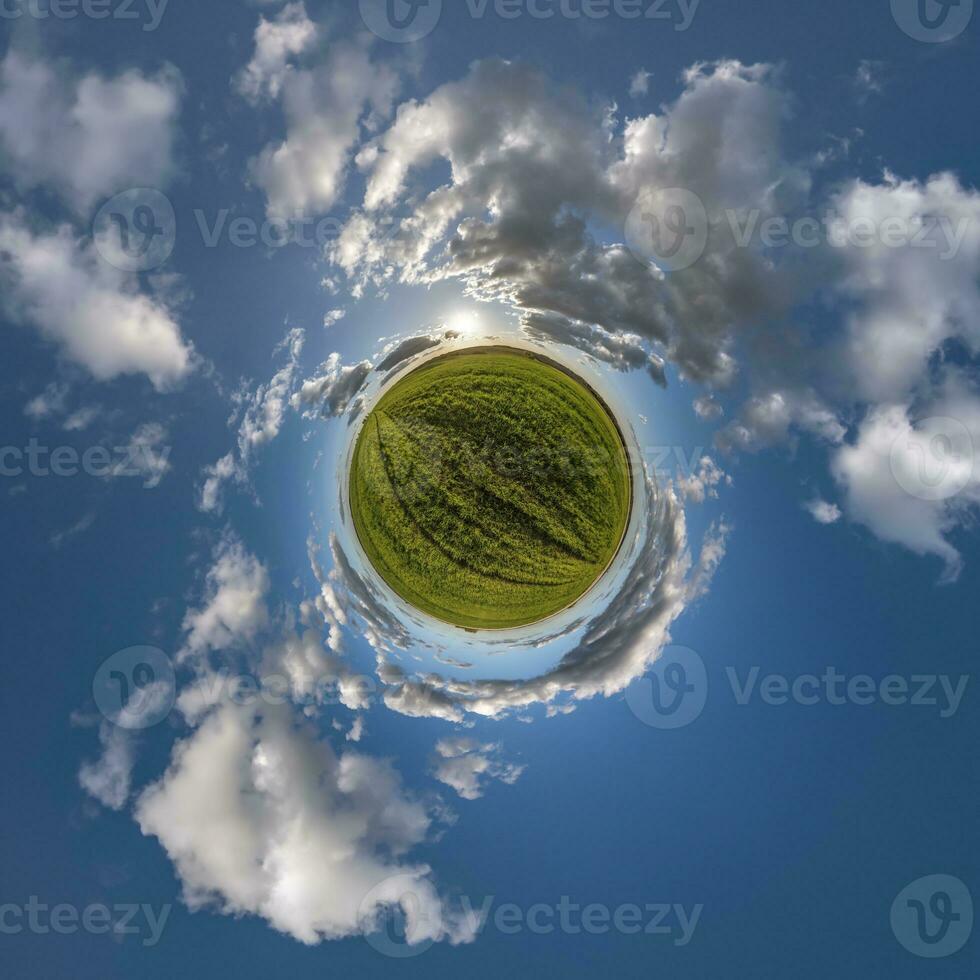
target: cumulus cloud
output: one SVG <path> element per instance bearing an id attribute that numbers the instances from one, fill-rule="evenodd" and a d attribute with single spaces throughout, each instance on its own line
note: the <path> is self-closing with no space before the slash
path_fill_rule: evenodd
<path id="1" fill-rule="evenodd" d="M 833 410 L 812 390 L 800 391 L 779 390 L 752 397 L 742 408 L 739 417 L 716 435 L 716 444 L 724 451 L 737 450 L 755 452 L 788 442 L 796 431 L 804 431 L 834 445 L 840 444 L 847 431 Z"/>
<path id="2" fill-rule="evenodd" d="M 365 724 L 363 716 L 357 716 L 351 726 L 345 737 L 347 741 L 356 743 L 361 741 L 365 733 Z"/>
<path id="3" fill-rule="evenodd" d="M 274 98 L 278 97 L 286 77 L 291 70 L 290 59 L 307 51 L 317 42 L 317 26 L 308 18 L 304 3 L 288 3 L 271 21 L 262 16 L 254 36 L 255 50 L 251 61 L 237 78 L 238 90 L 251 99 L 256 100 L 263 96 Z"/>
<path id="4" fill-rule="evenodd" d="M 227 481 L 238 476 L 239 472 L 234 453 L 230 452 L 215 463 L 205 467 L 203 471 L 204 478 L 199 491 L 198 508 L 205 513 L 220 513 L 223 505 L 223 487 Z"/>
<path id="5" fill-rule="evenodd" d="M 951 532 L 970 520 L 980 500 L 980 468 L 977 464 L 976 447 L 980 445 L 980 394 L 959 375 L 948 380 L 939 396 L 926 409 L 928 417 L 918 423 L 907 405 L 877 406 L 861 423 L 855 441 L 842 446 L 832 460 L 832 471 L 843 492 L 847 514 L 885 541 L 898 543 L 917 554 L 938 556 L 943 562 L 945 583 L 955 581 L 962 568 L 962 555 L 948 539 Z"/>
<path id="6" fill-rule="evenodd" d="M 710 421 L 719 419 L 724 413 L 724 409 L 713 395 L 704 395 L 696 399 L 693 404 L 693 408 L 697 416 L 702 419 Z"/>
<path id="7" fill-rule="evenodd" d="M 558 344 L 579 349 L 598 361 L 608 364 L 620 371 L 644 369 L 659 386 L 666 386 L 665 366 L 662 358 L 646 350 L 640 338 L 635 335 L 609 332 L 600 327 L 593 326 L 558 315 L 526 314 L 522 321 L 523 330 L 531 340 Z"/>
<path id="8" fill-rule="evenodd" d="M 174 863 L 189 909 L 213 908 L 230 915 L 256 914 L 276 929 L 306 944 L 364 934 L 378 928 L 388 908 L 400 905 L 406 918 L 406 938 L 412 945 L 429 940 L 471 941 L 475 925 L 454 913 L 440 897 L 429 866 L 409 861 L 405 855 L 429 835 L 435 816 L 406 790 L 390 763 L 348 751 L 338 756 L 308 725 L 299 725 L 288 707 L 242 708 L 228 703 L 209 715 L 194 733 L 176 746 L 169 772 L 140 796 L 135 815 L 144 834 L 156 836 Z"/>
<path id="9" fill-rule="evenodd" d="M 255 453 L 279 436 L 298 376 L 300 360 L 305 341 L 305 332 L 298 328 L 292 328 L 277 347 L 274 353 L 286 352 L 286 361 L 268 383 L 260 384 L 253 391 L 241 390 L 236 397 L 242 410 L 237 439 L 237 455 L 234 450 L 203 470 L 203 480 L 199 490 L 198 508 L 205 513 L 220 513 L 223 506 L 223 491 L 225 483 L 232 480 L 240 484 L 247 484 Z"/>
<path id="10" fill-rule="evenodd" d="M 319 633 L 312 628 L 297 635 L 287 635 L 265 651 L 262 667 L 263 676 L 282 676 L 286 678 L 291 699 L 297 704 L 314 705 L 328 703 L 334 698 L 345 707 L 353 711 L 363 710 L 369 708 L 374 686 L 368 679 L 354 673 L 346 661 L 336 655 L 339 651 L 325 650 Z"/>
<path id="11" fill-rule="evenodd" d="M 840 354 L 840 366 L 862 400 L 879 404 L 898 403 L 911 397 L 927 378 L 930 359 L 953 341 L 961 342 L 974 358 L 980 351 L 980 288 L 976 273 L 980 260 L 980 192 L 964 188 L 953 174 L 939 174 L 925 181 L 901 180 L 887 172 L 881 184 L 853 181 L 831 201 L 844 227 L 875 230 L 861 247 L 842 249 L 843 272 L 836 284 L 838 293 L 849 306 L 846 333 Z M 906 240 L 898 248 L 889 237 L 889 228 Z"/>
<path id="12" fill-rule="evenodd" d="M 342 191 L 352 152 L 365 126 L 369 128 L 389 113 L 398 85 L 398 75 L 389 65 L 371 60 L 369 39 L 333 42 L 321 63 L 309 68 L 296 67 L 291 61 L 314 45 L 317 31 L 308 18 L 303 3 L 292 3 L 272 22 L 263 19 L 257 32 L 255 55 L 239 79 L 240 88 L 252 99 L 264 94 L 279 99 L 286 122 L 286 139 L 266 146 L 251 164 L 251 178 L 266 193 L 268 215 L 282 220 L 315 214 L 331 207 Z"/>
<path id="13" fill-rule="evenodd" d="M 68 359 L 83 366 L 99 381 L 131 374 L 145 374 L 158 390 L 167 390 L 186 377 L 194 367 L 193 349 L 183 338 L 173 313 L 162 300 L 141 292 L 137 280 L 102 262 L 91 247 L 78 240 L 68 225 L 50 233 L 33 233 L 18 214 L 0 214 L 0 278 L 4 283 L 4 302 L 10 315 L 37 328 L 41 335 L 56 344 Z"/>
<path id="14" fill-rule="evenodd" d="M 817 522 L 824 525 L 828 525 L 836 523 L 841 519 L 842 515 L 840 508 L 836 505 L 819 498 L 815 498 L 803 504 L 805 508 Z"/>
<path id="15" fill-rule="evenodd" d="M 299 365 L 299 360 L 304 344 L 305 332 L 295 327 L 289 332 L 279 348 L 288 351 L 288 362 L 278 371 L 267 385 L 262 385 L 253 393 L 246 408 L 239 432 L 239 447 L 242 458 L 246 463 L 253 451 L 275 439 L 281 428 Z"/>
<path id="16" fill-rule="evenodd" d="M 375 370 L 381 373 L 389 373 L 424 352 L 435 349 L 443 342 L 443 336 L 424 334 L 393 342 L 386 347 L 375 366 Z"/>
<path id="17" fill-rule="evenodd" d="M 434 778 L 455 790 L 462 799 L 475 800 L 483 797 L 488 782 L 495 780 L 511 785 L 519 779 L 527 767 L 502 761 L 499 757 L 500 746 L 493 743 L 482 744 L 472 739 L 458 737 L 441 739 L 436 744 L 437 761 L 433 770 Z"/>
<path id="18" fill-rule="evenodd" d="M 710 456 L 702 456 L 699 461 L 697 469 L 687 474 L 680 474 L 675 481 L 677 489 L 683 499 L 699 504 L 704 503 L 706 499 L 718 499 L 718 487 L 724 484 L 731 486 L 732 478 L 726 474 Z"/>
<path id="19" fill-rule="evenodd" d="M 69 391 L 68 386 L 57 382 L 52 382 L 45 387 L 44 391 L 30 399 L 24 407 L 24 414 L 29 418 L 35 421 L 63 414 L 66 409 L 66 402 Z"/>
<path id="20" fill-rule="evenodd" d="M 112 810 L 121 810 L 129 800 L 135 755 L 131 734 L 123 728 L 103 721 L 99 733 L 103 751 L 98 761 L 83 763 L 78 774 L 80 786 L 91 796 L 103 805 Z"/>
<path id="21" fill-rule="evenodd" d="M 174 172 L 174 144 L 182 90 L 180 74 L 171 66 L 150 77 L 134 70 L 109 78 L 92 73 L 77 78 L 34 56 L 11 49 L 0 65 L 0 148 L 9 172 L 23 189 L 50 184 L 80 213 L 86 212 L 100 198 L 131 187 L 163 187 Z"/>
<path id="22" fill-rule="evenodd" d="M 592 336 L 602 348 L 610 335 L 633 335 L 650 343 L 691 378 L 721 381 L 732 375 L 731 333 L 738 318 L 776 308 L 779 301 L 762 288 L 766 268 L 750 250 L 737 248 L 723 219 L 725 208 L 758 208 L 768 215 L 806 191 L 806 175 L 782 158 L 779 123 L 789 108 L 770 68 L 729 62 L 689 71 L 683 95 L 663 115 L 629 121 L 618 138 L 611 106 L 596 107 L 553 85 L 535 69 L 501 61 L 478 62 L 465 79 L 443 85 L 423 101 L 401 104 L 391 127 L 361 151 L 357 160 L 368 175 L 362 209 L 353 215 L 329 253 L 358 288 L 396 276 L 409 283 L 459 277 L 477 298 L 505 300 L 527 315 L 533 329 L 568 319 L 567 335 L 581 347 Z M 588 229 L 586 219 L 621 229 L 642 192 L 684 186 L 704 200 L 711 228 L 709 260 L 667 277 L 618 242 L 597 242 Z M 452 180 L 420 199 L 415 179 L 439 159 L 448 163 Z"/>
<path id="23" fill-rule="evenodd" d="M 640 68 L 630 79 L 629 94 L 632 98 L 639 98 L 645 96 L 649 93 L 649 82 L 652 77 L 652 73 Z"/>
<path id="24" fill-rule="evenodd" d="M 187 636 L 177 658 L 185 659 L 231 648 L 243 642 L 251 642 L 269 622 L 266 600 L 270 585 L 269 575 L 264 565 L 248 552 L 238 538 L 227 531 L 213 550 L 212 564 L 206 575 L 203 600 L 199 607 L 187 610 L 182 627 Z"/>
<path id="25" fill-rule="evenodd" d="M 293 406 L 300 410 L 305 405 L 325 418 L 336 417 L 344 413 L 355 397 L 362 389 L 373 369 L 372 363 L 366 360 L 354 365 L 344 365 L 339 353 L 334 352 L 320 367 L 316 376 L 304 382 L 297 394 L 293 396 Z"/>

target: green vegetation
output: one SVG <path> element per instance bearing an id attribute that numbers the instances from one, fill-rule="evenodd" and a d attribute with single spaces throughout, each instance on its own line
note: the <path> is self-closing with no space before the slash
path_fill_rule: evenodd
<path id="1" fill-rule="evenodd" d="M 499 629 L 531 624 L 560 611 L 585 594 L 607 568 L 622 543 L 631 507 L 631 477 L 621 434 L 606 408 L 583 383 L 550 362 L 512 349 L 488 348 L 438 357 L 409 374 L 386 392 L 364 423 L 355 448 L 350 481 L 351 510 L 357 535 L 370 561 L 389 586 L 406 601 L 440 620 L 470 629 Z"/>

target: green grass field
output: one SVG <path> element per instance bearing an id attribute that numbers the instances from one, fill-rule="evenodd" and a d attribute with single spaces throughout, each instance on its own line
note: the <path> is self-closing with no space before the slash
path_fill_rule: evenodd
<path id="1" fill-rule="evenodd" d="M 354 452 L 350 482 L 351 511 L 358 539 L 376 570 L 401 598 L 437 619 L 469 629 L 504 629 L 534 623 L 564 609 L 590 589 L 617 553 L 629 518 L 632 492 L 629 465 L 620 432 L 605 407 L 585 385 L 551 363 L 514 350 L 487 348 L 439 357 L 408 374 L 385 393 L 363 425 Z"/>

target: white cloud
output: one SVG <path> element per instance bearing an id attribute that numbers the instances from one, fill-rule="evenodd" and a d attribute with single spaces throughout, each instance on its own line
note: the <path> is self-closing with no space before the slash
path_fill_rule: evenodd
<path id="1" fill-rule="evenodd" d="M 86 514 L 74 524 L 64 530 L 53 533 L 49 538 L 49 542 L 54 549 L 59 550 L 65 542 L 88 530 L 94 525 L 96 518 L 96 514 L 92 512 Z"/>
<path id="2" fill-rule="evenodd" d="M 294 407 L 298 409 L 305 405 L 318 409 L 323 418 L 337 417 L 345 411 L 353 399 L 363 387 L 373 368 L 370 361 L 363 361 L 354 365 L 344 365 L 339 354 L 335 352 L 320 367 L 317 375 L 303 383 L 300 390 L 293 398 Z"/>
<path id="3" fill-rule="evenodd" d="M 328 652 L 324 648 L 320 632 L 310 628 L 297 635 L 287 635 L 266 650 L 262 662 L 262 676 L 267 677 L 278 676 L 286 679 L 291 699 L 296 703 L 307 705 L 322 705 L 335 697 L 345 708 L 355 711 L 369 708 L 373 687 L 364 677 L 355 674 L 334 649 Z"/>
<path id="4" fill-rule="evenodd" d="M 131 187 L 162 187 L 175 171 L 173 152 L 182 88 L 180 74 L 171 66 L 151 77 L 131 70 L 109 79 L 93 73 L 76 78 L 31 55 L 11 49 L 0 66 L 0 143 L 10 172 L 23 189 L 51 184 L 79 213 L 86 213 L 98 199 Z"/>
<path id="5" fill-rule="evenodd" d="M 109 809 L 120 811 L 129 799 L 133 766 L 135 759 L 132 737 L 125 729 L 102 721 L 99 732 L 103 753 L 97 761 L 82 763 L 78 776 L 81 787 L 90 795 Z"/>
<path id="6" fill-rule="evenodd" d="M 223 506 L 223 491 L 225 483 L 231 480 L 246 485 L 255 453 L 276 438 L 281 430 L 298 374 L 299 363 L 305 341 L 305 332 L 299 328 L 292 328 L 273 352 L 286 351 L 286 362 L 268 383 L 258 385 L 253 392 L 241 391 L 237 397 L 243 407 L 237 440 L 237 456 L 234 450 L 203 470 L 204 479 L 199 490 L 198 508 L 205 513 L 220 513 Z"/>
<path id="7" fill-rule="evenodd" d="M 203 471 L 204 479 L 199 491 L 198 508 L 204 513 L 220 513 L 223 505 L 223 497 L 222 492 L 225 483 L 239 474 L 234 453 L 230 452 L 215 463 L 205 467 Z"/>
<path id="8" fill-rule="evenodd" d="M 67 431 L 82 431 L 88 428 L 101 414 L 102 410 L 97 406 L 84 406 L 72 412 L 65 420 L 63 428 Z"/>
<path id="9" fill-rule="evenodd" d="M 51 234 L 33 234 L 18 215 L 0 214 L 0 277 L 5 283 L 5 302 L 11 316 L 34 325 L 44 337 L 56 343 L 67 358 L 83 366 L 99 381 L 130 374 L 145 374 L 158 390 L 167 390 L 187 376 L 194 367 L 193 348 L 183 340 L 178 323 L 163 301 L 140 292 L 136 278 L 120 272 L 100 260 L 91 247 L 77 240 L 68 225 Z"/>
<path id="10" fill-rule="evenodd" d="M 645 96 L 649 93 L 649 81 L 652 77 L 652 73 L 640 68 L 631 78 L 629 89 L 629 95 L 633 98 L 639 98 Z"/>
<path id="11" fill-rule="evenodd" d="M 389 113 L 398 83 L 397 74 L 387 65 L 371 61 L 369 40 L 333 42 L 322 64 L 309 68 L 287 68 L 288 56 L 307 49 L 313 42 L 301 3 L 290 5 L 289 23 L 269 27 L 265 36 L 257 36 L 256 56 L 243 77 L 246 91 L 265 89 L 279 98 L 286 121 L 286 139 L 266 146 L 250 166 L 253 180 L 266 193 L 268 215 L 283 220 L 325 212 L 341 194 L 350 157 L 364 126 Z M 283 42 L 283 31 L 290 35 L 290 45 Z"/>
<path id="12" fill-rule="evenodd" d="M 715 420 L 721 418 L 725 411 L 713 395 L 705 395 L 696 399 L 693 406 L 696 415 L 700 418 L 706 420 Z"/>
<path id="13" fill-rule="evenodd" d="M 251 61 L 237 78 L 238 90 L 251 99 L 256 100 L 263 96 L 274 98 L 278 97 L 286 77 L 291 70 L 290 59 L 307 51 L 317 42 L 317 26 L 310 20 L 302 2 L 287 4 L 272 21 L 262 17 L 255 33 L 255 50 Z"/>
<path id="14" fill-rule="evenodd" d="M 833 410 L 813 390 L 776 390 L 752 397 L 742 408 L 738 418 L 716 434 L 716 445 L 725 451 L 738 450 L 755 452 L 791 441 L 794 431 L 801 430 L 834 445 L 840 444 L 847 431 Z"/>
<path id="15" fill-rule="evenodd" d="M 475 926 L 452 913 L 439 896 L 428 865 L 405 861 L 406 852 L 426 839 L 434 816 L 405 790 L 390 763 L 350 752 L 337 756 L 310 726 L 298 726 L 289 707 L 265 708 L 261 713 L 229 704 L 212 713 L 192 736 L 177 745 L 169 772 L 140 797 L 135 814 L 144 834 L 157 836 L 176 867 L 188 906 L 193 910 L 211 907 L 230 915 L 256 914 L 273 927 L 307 944 L 358 935 L 375 930 L 387 906 L 401 904 L 405 915 L 407 938 L 413 945 L 427 940 L 472 941 Z"/>
<path id="16" fill-rule="evenodd" d="M 445 738 L 436 743 L 436 752 L 439 757 L 433 771 L 434 778 L 454 789 L 463 799 L 474 800 L 483 797 L 488 782 L 495 780 L 511 785 L 517 781 L 527 767 L 502 761 L 499 757 L 499 744 L 482 744 L 472 739 L 462 738 Z"/>
<path id="17" fill-rule="evenodd" d="M 819 498 L 815 498 L 805 503 L 804 507 L 819 524 L 829 525 L 837 522 L 842 518 L 842 513 L 839 507 L 835 504 L 830 503 Z"/>
<path id="18" fill-rule="evenodd" d="M 111 473 L 111 477 L 127 477 L 140 476 L 144 478 L 144 486 L 149 489 L 156 488 L 171 467 L 169 460 L 172 447 L 164 444 L 168 437 L 168 430 L 159 423 L 149 423 L 140 426 L 132 435 L 123 450 L 122 456 L 113 467 Z"/>
<path id="19" fill-rule="evenodd" d="M 970 521 L 970 514 L 980 502 L 980 468 L 977 464 L 976 447 L 980 445 L 980 396 L 956 378 L 949 381 L 938 399 L 930 403 L 927 413 L 939 426 L 914 424 L 906 405 L 878 406 L 861 424 L 855 441 L 842 447 L 832 459 L 833 474 L 843 490 L 848 517 L 864 525 L 884 541 L 898 543 L 917 554 L 938 556 L 944 563 L 943 581 L 955 581 L 962 568 L 962 556 L 947 538 L 955 528 Z"/>
<path id="20" fill-rule="evenodd" d="M 48 384 L 43 392 L 29 400 L 24 409 L 25 415 L 35 421 L 57 415 L 61 415 L 65 410 L 65 405 L 68 394 L 68 386 L 55 382 Z"/>
<path id="21" fill-rule="evenodd" d="M 715 461 L 710 456 L 702 456 L 696 470 L 688 474 L 680 474 L 675 481 L 678 491 L 683 499 L 699 504 L 704 503 L 706 499 L 718 499 L 718 487 L 723 484 L 732 485 L 732 478 L 724 473 Z"/>
<path id="22" fill-rule="evenodd" d="M 255 639 L 258 633 L 268 625 L 266 598 L 270 585 L 269 575 L 264 565 L 246 551 L 241 542 L 230 533 L 226 533 L 214 549 L 212 566 L 207 572 L 202 606 L 187 611 L 182 627 L 187 635 L 178 659 L 206 654 L 209 650 L 224 650 Z"/>
<path id="23" fill-rule="evenodd" d="M 882 92 L 884 87 L 882 77 L 884 67 L 883 62 L 863 59 L 859 64 L 855 77 L 855 85 L 861 98 L 866 98 L 871 94 L 878 94 Z"/>
<path id="24" fill-rule="evenodd" d="M 780 145 L 780 123 L 789 106 L 770 68 L 728 62 L 689 71 L 683 95 L 663 115 L 628 121 L 620 137 L 612 107 L 593 107 L 526 66 L 494 60 L 477 63 L 463 80 L 441 86 L 424 101 L 401 104 L 392 125 L 357 155 L 368 178 L 362 208 L 351 217 L 329 255 L 352 280 L 355 293 L 393 278 L 424 284 L 450 277 L 461 278 L 474 297 L 507 301 L 523 313 L 533 328 L 567 319 L 566 335 L 581 347 L 591 336 L 602 346 L 610 335 L 633 335 L 662 350 L 688 377 L 723 382 L 735 369 L 729 349 L 737 320 L 769 311 L 776 302 L 762 287 L 767 267 L 749 249 L 737 248 L 723 217 L 727 208 L 759 208 L 764 215 L 776 213 L 806 192 L 807 175 L 784 161 Z M 696 267 L 667 278 L 618 242 L 603 244 L 591 236 L 586 221 L 622 229 L 642 191 L 686 187 L 703 199 L 711 225 L 709 256 Z M 448 166 L 450 182 L 421 197 L 415 179 L 438 161 Z"/>
<path id="25" fill-rule="evenodd" d="M 961 341 L 974 357 L 980 353 L 980 284 L 975 273 L 980 264 L 980 192 L 964 188 L 953 174 L 939 174 L 926 181 L 903 181 L 887 173 L 883 183 L 875 185 L 855 180 L 831 201 L 845 227 L 853 229 L 863 225 L 882 230 L 867 246 L 843 249 L 844 268 L 836 289 L 854 308 L 848 319 L 840 365 L 853 384 L 857 398 L 880 404 L 896 404 L 909 399 L 927 378 L 928 361 L 952 341 Z M 914 231 L 925 221 L 922 243 L 893 247 L 885 237 L 886 221 Z"/>
<path id="26" fill-rule="evenodd" d="M 287 335 L 278 349 L 288 350 L 288 362 L 278 371 L 267 385 L 260 386 L 253 394 L 247 406 L 239 431 L 239 449 L 242 460 L 247 465 L 253 451 L 267 444 L 276 438 L 281 428 L 298 369 L 306 333 L 302 329 L 294 328 Z"/>

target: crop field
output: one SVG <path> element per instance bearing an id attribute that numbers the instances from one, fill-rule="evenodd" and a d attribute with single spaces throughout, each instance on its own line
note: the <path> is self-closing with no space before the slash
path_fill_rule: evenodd
<path id="1" fill-rule="evenodd" d="M 361 545 L 381 577 L 401 598 L 437 619 L 469 629 L 502 629 L 535 623 L 567 607 L 591 588 L 619 550 L 629 518 L 632 488 L 628 461 L 619 430 L 604 406 L 587 386 L 552 364 L 512 349 L 487 348 L 439 357 L 408 374 L 385 393 L 361 428 L 351 465 L 350 498 L 353 521 Z"/>

